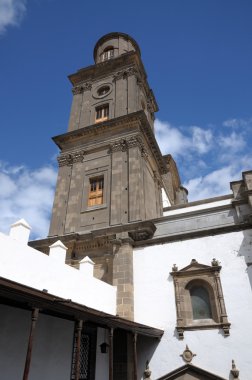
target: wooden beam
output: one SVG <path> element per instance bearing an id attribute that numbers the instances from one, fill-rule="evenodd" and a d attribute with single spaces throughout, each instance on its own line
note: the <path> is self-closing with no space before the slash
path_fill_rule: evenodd
<path id="1" fill-rule="evenodd" d="M 76 336 L 76 348 L 75 367 L 75 380 L 79 380 L 80 376 L 80 357 L 81 339 L 81 335 L 83 326 L 83 322 L 84 321 L 80 320 L 76 323 L 76 328 L 75 332 Z"/>
<path id="2" fill-rule="evenodd" d="M 133 380 L 137 380 L 137 333 L 134 333 L 133 336 Z"/>
<path id="3" fill-rule="evenodd" d="M 113 338 L 114 330 L 111 326 L 109 336 L 109 380 L 113 380 Z"/>
<path id="4" fill-rule="evenodd" d="M 29 339 L 28 344 L 26 357 L 25 366 L 23 374 L 23 380 L 28 380 L 29 376 L 30 367 L 31 361 L 32 352 L 33 344 L 34 333 L 36 325 L 36 322 L 38 318 L 39 313 L 39 309 L 38 308 L 34 308 L 32 311 L 31 318 L 31 323 Z"/>

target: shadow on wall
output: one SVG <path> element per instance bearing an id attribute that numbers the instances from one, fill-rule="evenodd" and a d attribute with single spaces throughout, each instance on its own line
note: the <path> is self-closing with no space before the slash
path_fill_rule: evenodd
<path id="1" fill-rule="evenodd" d="M 247 272 L 249 279 L 251 288 L 252 290 L 252 230 L 250 229 L 248 230 L 244 230 L 243 233 L 244 237 L 240 249 L 238 253 L 238 256 L 243 256 L 246 264 L 247 264 Z"/>
<path id="2" fill-rule="evenodd" d="M 140 379 L 144 378 L 144 372 L 146 368 L 146 362 L 148 361 L 150 362 L 153 355 L 160 341 L 159 339 L 148 338 L 148 337 L 143 336 L 139 336 L 138 339 L 137 343 L 138 347 L 138 378 Z"/>

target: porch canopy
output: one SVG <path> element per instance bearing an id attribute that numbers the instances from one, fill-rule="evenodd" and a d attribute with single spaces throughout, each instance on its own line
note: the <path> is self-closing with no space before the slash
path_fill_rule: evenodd
<path id="1" fill-rule="evenodd" d="M 0 301 L 5 304 L 29 310 L 38 309 L 40 312 L 54 316 L 74 321 L 82 320 L 93 324 L 99 327 L 106 328 L 121 329 L 132 333 L 160 339 L 165 331 L 151 327 L 116 316 L 99 311 L 71 301 L 71 299 L 64 299 L 48 293 L 46 290 L 40 291 L 16 282 L 0 277 Z"/>

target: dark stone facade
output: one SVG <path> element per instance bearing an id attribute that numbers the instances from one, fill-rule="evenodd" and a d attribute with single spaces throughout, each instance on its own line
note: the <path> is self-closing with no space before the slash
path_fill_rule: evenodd
<path id="1" fill-rule="evenodd" d="M 155 224 L 144 221 L 160 218 L 163 214 L 161 191 L 163 187 L 172 203 L 185 202 L 187 197 L 178 197 L 179 193 L 186 194 L 180 186 L 180 181 L 176 166 L 172 158 L 163 157 L 156 141 L 153 128 L 154 114 L 158 109 L 154 95 L 149 86 L 137 43 L 128 35 L 121 33 L 112 33 L 102 37 L 97 43 L 94 50 L 95 64 L 68 76 L 73 86 L 73 101 L 67 133 L 53 138 L 61 151 L 58 158 L 59 170 L 49 234 L 48 238 L 31 244 L 47 254 L 49 244 L 56 239 L 61 239 L 68 248 L 68 264 L 78 267 L 78 262 L 87 255 L 95 261 L 95 276 L 118 287 L 118 315 L 134 320 L 133 247 L 134 242 L 149 239 L 155 232 Z M 90 180 L 95 177 L 102 177 L 104 181 L 102 204 L 90 207 L 88 203 Z M 97 107 L 108 106 L 108 120 L 96 123 Z M 113 49 L 113 58 L 103 61 L 103 55 L 106 49 Z"/>

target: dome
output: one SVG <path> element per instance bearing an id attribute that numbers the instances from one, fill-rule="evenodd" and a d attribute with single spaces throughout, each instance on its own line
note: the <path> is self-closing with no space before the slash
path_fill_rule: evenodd
<path id="1" fill-rule="evenodd" d="M 97 42 L 94 49 L 94 57 L 95 63 L 98 63 L 114 58 L 131 51 L 134 51 L 141 55 L 139 46 L 134 39 L 127 34 L 118 32 L 114 32 L 105 35 L 100 38 Z"/>

